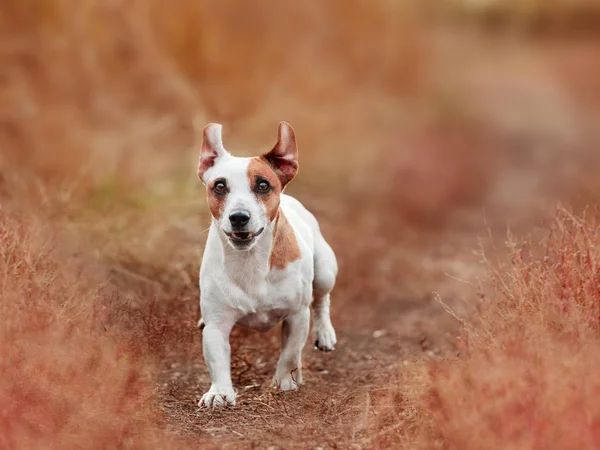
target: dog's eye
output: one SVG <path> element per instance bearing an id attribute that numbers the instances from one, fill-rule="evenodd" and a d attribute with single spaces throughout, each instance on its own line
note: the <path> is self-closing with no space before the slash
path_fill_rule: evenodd
<path id="1" fill-rule="evenodd" d="M 213 189 L 217 194 L 223 194 L 226 192 L 227 188 L 227 187 L 224 181 L 219 181 L 214 184 Z"/>
<path id="2" fill-rule="evenodd" d="M 264 193 L 269 191 L 271 187 L 268 181 L 264 180 L 262 180 L 257 184 L 256 189 L 259 193 L 260 192 Z"/>

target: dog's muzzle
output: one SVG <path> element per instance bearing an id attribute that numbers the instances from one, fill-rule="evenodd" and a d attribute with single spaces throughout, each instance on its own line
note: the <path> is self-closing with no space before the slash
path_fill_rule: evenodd
<path id="1" fill-rule="evenodd" d="M 224 232 L 229 238 L 232 243 L 237 247 L 243 248 L 249 244 L 258 236 L 264 231 L 264 227 L 256 232 L 241 231 L 229 232 Z"/>

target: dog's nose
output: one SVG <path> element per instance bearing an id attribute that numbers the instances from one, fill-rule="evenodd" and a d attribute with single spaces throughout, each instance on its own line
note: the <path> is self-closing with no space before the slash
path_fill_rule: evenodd
<path id="1" fill-rule="evenodd" d="M 229 217 L 230 222 L 233 228 L 237 228 L 238 229 L 243 227 L 249 223 L 250 219 L 250 214 L 246 211 L 234 211 Z"/>

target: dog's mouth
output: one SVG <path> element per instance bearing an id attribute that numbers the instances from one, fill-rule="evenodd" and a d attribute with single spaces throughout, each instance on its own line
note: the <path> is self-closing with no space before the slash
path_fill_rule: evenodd
<path id="1" fill-rule="evenodd" d="M 256 232 L 226 232 L 226 234 L 234 244 L 239 244 L 243 245 L 251 242 L 264 231 L 264 227 Z"/>

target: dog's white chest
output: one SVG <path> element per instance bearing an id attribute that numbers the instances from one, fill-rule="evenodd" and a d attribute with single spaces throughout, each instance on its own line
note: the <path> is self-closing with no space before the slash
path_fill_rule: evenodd
<path id="1" fill-rule="evenodd" d="M 292 312 L 290 309 L 280 308 L 272 310 L 260 311 L 248 314 L 240 319 L 237 323 L 242 326 L 258 330 L 263 332 L 269 330 L 275 326 Z"/>
<path id="2" fill-rule="evenodd" d="M 289 315 L 294 313 L 307 306 L 310 301 L 312 290 L 312 284 L 309 277 L 305 276 L 300 269 L 302 262 L 298 261 L 295 265 L 284 272 L 269 276 L 265 281 L 254 283 L 249 283 L 245 286 L 240 288 L 232 298 L 232 304 L 240 316 L 237 323 L 243 326 L 263 331 L 267 331 Z"/>

